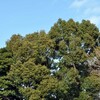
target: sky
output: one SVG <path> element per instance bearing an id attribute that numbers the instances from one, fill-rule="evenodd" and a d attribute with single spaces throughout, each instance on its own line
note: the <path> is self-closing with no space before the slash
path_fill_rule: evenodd
<path id="1" fill-rule="evenodd" d="M 55 22 L 57 22 L 58 19 L 61 18 L 67 21 L 68 20 L 71 18 L 77 21 L 81 22 L 83 20 L 81 19 L 89 20 L 93 23 L 100 29 L 100 0 L 0 0 L 0 48 L 4 47 L 6 42 L 7 41 L 8 41 L 13 34 L 19 34 L 23 36 L 24 36 L 27 34 L 35 32 L 42 30 L 45 30 L 47 33 L 50 29 L 52 25 L 53 26 Z"/>

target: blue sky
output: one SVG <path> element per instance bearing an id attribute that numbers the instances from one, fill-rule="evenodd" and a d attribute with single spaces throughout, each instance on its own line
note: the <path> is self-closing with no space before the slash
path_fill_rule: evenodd
<path id="1" fill-rule="evenodd" d="M 5 46 L 5 42 L 13 35 L 11 34 L 18 34 L 18 33 L 24 36 L 29 33 L 31 33 L 37 31 L 44 30 L 47 32 L 49 31 L 51 26 L 60 18 L 65 19 L 63 20 L 67 20 L 71 18 L 72 18 L 76 21 L 80 21 L 83 19 L 89 20 L 93 23 L 96 24 L 100 29 L 100 0 L 0 0 L 0 47 L 4 47 Z"/>

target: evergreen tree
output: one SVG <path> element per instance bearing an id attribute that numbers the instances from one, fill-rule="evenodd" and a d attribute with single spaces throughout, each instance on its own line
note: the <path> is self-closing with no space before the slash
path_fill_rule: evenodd
<path id="1" fill-rule="evenodd" d="M 3 100 L 99 100 L 100 98 L 100 33 L 98 28 L 88 20 L 84 20 L 80 23 L 76 22 L 72 19 L 71 19 L 67 21 L 61 19 L 57 19 L 59 20 L 53 25 L 48 33 L 48 35 L 45 31 L 35 32 L 31 34 L 28 34 L 24 37 L 18 34 L 19 35 L 13 35 L 9 41 L 7 41 L 6 47 L 0 49 L 0 99 Z"/>

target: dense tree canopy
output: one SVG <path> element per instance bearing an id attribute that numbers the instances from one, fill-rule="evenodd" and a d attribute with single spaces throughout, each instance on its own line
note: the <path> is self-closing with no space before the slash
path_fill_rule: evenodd
<path id="1" fill-rule="evenodd" d="M 57 19 L 59 20 L 53 25 L 48 33 L 44 32 L 46 31 L 35 32 L 31 34 L 28 34 L 24 37 L 18 34 L 19 35 L 15 34 L 6 42 L 6 47 L 0 49 L 0 99 L 3 100 L 99 100 L 100 98 L 100 33 L 98 28 L 88 20 L 84 20 L 80 23 L 76 22 L 72 19 L 71 19 L 67 21 L 61 19 Z"/>

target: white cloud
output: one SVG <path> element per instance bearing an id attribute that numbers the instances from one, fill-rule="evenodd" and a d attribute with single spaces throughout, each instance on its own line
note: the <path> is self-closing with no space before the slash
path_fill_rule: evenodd
<path id="1" fill-rule="evenodd" d="M 89 20 L 93 23 L 97 25 L 96 26 L 100 28 L 100 1 L 98 0 L 72 0 L 72 1 L 69 7 L 70 8 L 74 11 L 76 11 L 74 13 L 79 16 L 76 16 L 76 19 L 80 21 L 83 19 L 85 19 Z"/>
<path id="2" fill-rule="evenodd" d="M 100 15 L 100 7 L 98 6 L 95 7 L 87 8 L 84 13 L 87 14 L 98 14 L 99 13 Z"/>
<path id="3" fill-rule="evenodd" d="M 90 21 L 98 26 L 100 23 L 100 16 L 91 16 L 89 19 Z"/>
<path id="4" fill-rule="evenodd" d="M 88 0 L 74 0 L 74 2 L 72 2 L 71 6 L 70 4 L 70 7 L 75 8 L 79 8 L 84 5 L 87 1 Z"/>

